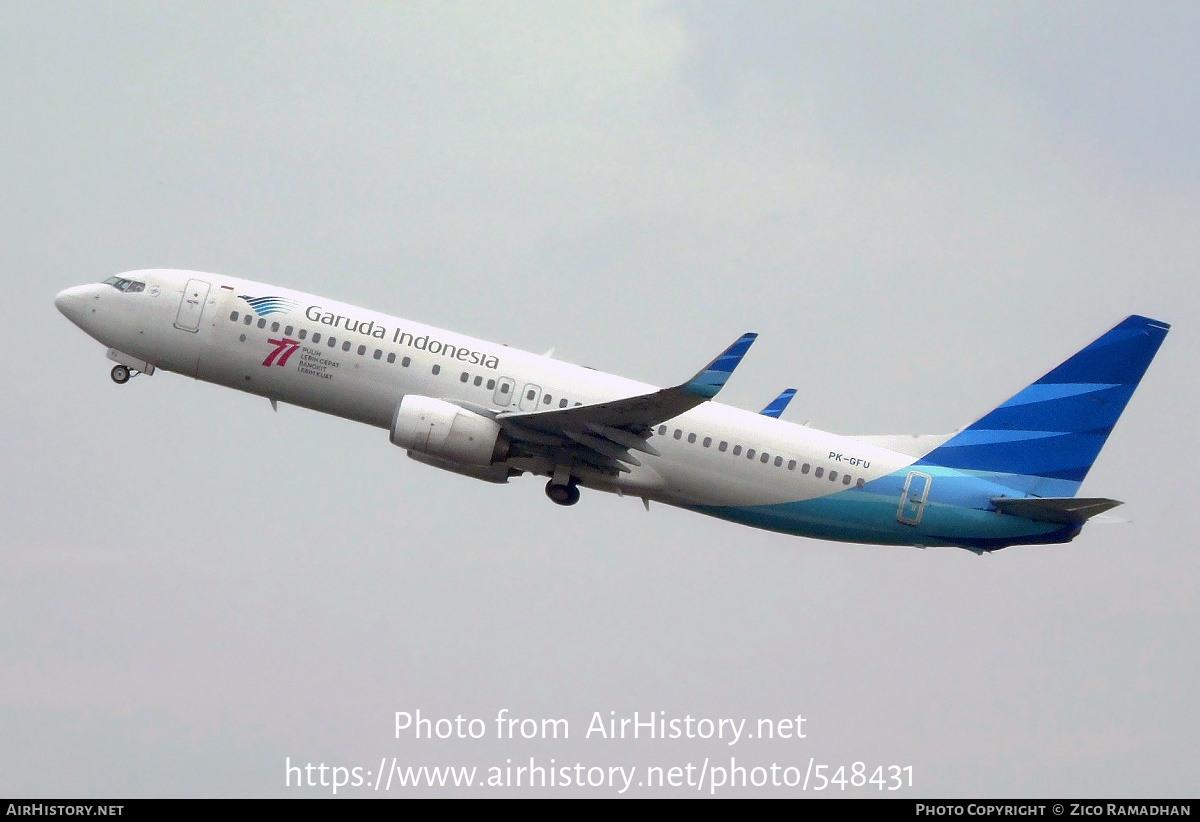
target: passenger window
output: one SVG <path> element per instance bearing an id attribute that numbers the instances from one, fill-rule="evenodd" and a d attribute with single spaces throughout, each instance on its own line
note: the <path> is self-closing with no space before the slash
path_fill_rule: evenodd
<path id="1" fill-rule="evenodd" d="M 801 469 L 801 474 L 808 474 L 810 471 L 810 464 L 804 463 Z"/>
<path id="2" fill-rule="evenodd" d="M 350 351 L 352 345 L 351 341 L 348 340 L 343 343 L 342 349 L 346 352 Z"/>
<path id="3" fill-rule="evenodd" d="M 797 465 L 797 461 L 793 459 L 794 460 L 789 460 L 788 465 L 788 471 L 794 471 Z"/>
<path id="4" fill-rule="evenodd" d="M 239 312 L 235 311 L 231 313 L 230 317 L 230 321 L 235 322 L 237 321 L 239 317 Z"/>
<path id="5" fill-rule="evenodd" d="M 473 381 L 473 385 L 477 387 L 481 386 L 483 379 L 481 376 L 476 376 Z"/>
<path id="6" fill-rule="evenodd" d="M 688 444 L 694 444 L 697 438 L 695 433 L 689 433 L 688 438 Z"/>
<path id="7" fill-rule="evenodd" d="M 849 485 L 852 479 L 851 475 L 847 474 L 843 476 L 843 485 Z"/>
<path id="8" fill-rule="evenodd" d="M 740 456 L 742 451 L 742 445 L 734 445 L 733 447 L 732 454 L 735 456 Z"/>
<path id="9" fill-rule="evenodd" d="M 278 322 L 273 322 L 272 325 L 271 329 L 272 333 L 276 333 L 279 331 L 280 325 Z"/>
<path id="10" fill-rule="evenodd" d="M 511 385 L 507 383 L 502 383 L 500 389 L 500 393 L 504 394 L 508 394 L 511 389 Z"/>
<path id="11" fill-rule="evenodd" d="M 409 367 L 411 363 L 410 357 L 406 356 L 401 360 L 401 365 L 404 367 Z"/>
<path id="12" fill-rule="evenodd" d="M 331 348 L 336 347 L 337 342 L 336 338 L 331 336 L 327 341 L 327 345 Z"/>
<path id="13" fill-rule="evenodd" d="M 526 399 L 528 401 L 533 401 L 536 397 L 536 390 L 530 390 L 527 392 Z"/>
<path id="14" fill-rule="evenodd" d="M 496 381 L 493 379 L 488 379 L 486 386 L 489 391 L 495 388 Z"/>
<path id="15" fill-rule="evenodd" d="M 301 329 L 297 335 L 300 340 L 304 340 L 307 335 L 307 329 Z"/>
<path id="16" fill-rule="evenodd" d="M 358 348 L 357 353 L 361 356 L 365 354 L 366 350 L 367 350 L 365 345 L 360 345 Z"/>
<path id="17" fill-rule="evenodd" d="M 373 359 L 377 360 L 381 359 L 383 352 L 379 349 L 375 349 L 373 355 Z"/>
<path id="18" fill-rule="evenodd" d="M 390 364 L 395 363 L 396 359 L 396 356 L 394 352 L 389 352 L 387 356 L 387 362 Z"/>
<path id="19" fill-rule="evenodd" d="M 728 445 L 727 441 L 721 441 L 718 448 L 719 452 L 726 452 Z"/>
<path id="20" fill-rule="evenodd" d="M 667 426 L 663 425 L 660 425 L 658 431 L 658 436 L 664 436 L 667 430 Z"/>
<path id="21" fill-rule="evenodd" d="M 752 448 L 747 450 L 747 458 L 753 461 L 757 450 Z"/>
<path id="22" fill-rule="evenodd" d="M 705 437 L 703 441 L 703 447 L 708 448 L 711 446 L 712 441 L 712 437 Z"/>
<path id="23" fill-rule="evenodd" d="M 767 464 L 770 460 L 770 455 L 764 451 L 761 455 L 760 461 L 764 464 Z"/>
<path id="24" fill-rule="evenodd" d="M 543 404 L 550 405 L 552 401 L 552 397 L 549 393 L 543 396 Z"/>
<path id="25" fill-rule="evenodd" d="M 822 478 L 824 471 L 823 467 L 817 467 L 814 472 L 814 476 L 817 478 Z"/>
<path id="26" fill-rule="evenodd" d="M 469 376 L 468 372 L 462 372 L 460 376 L 460 382 L 465 383 L 469 382 Z"/>
<path id="27" fill-rule="evenodd" d="M 562 398 L 559 402 L 559 408 L 563 408 L 567 407 L 568 403 L 568 399 Z"/>
<path id="28" fill-rule="evenodd" d="M 829 480 L 832 482 L 836 481 L 839 473 L 835 470 L 831 470 L 829 473 Z"/>
<path id="29" fill-rule="evenodd" d="M 432 375 L 439 375 L 441 370 L 439 363 L 432 366 Z"/>
<path id="30" fill-rule="evenodd" d="M 775 467 L 781 467 L 784 459 L 780 456 L 776 456 L 774 463 Z"/>
<path id="31" fill-rule="evenodd" d="M 247 314 L 244 318 L 244 324 L 248 326 L 252 324 L 253 320 L 253 315 Z"/>
<path id="32" fill-rule="evenodd" d="M 682 436 L 682 431 L 679 429 L 675 429 L 673 435 L 673 439 L 680 440 Z"/>
<path id="33" fill-rule="evenodd" d="M 863 478 L 859 478 L 856 482 L 856 489 L 861 489 L 865 486 L 865 481 Z"/>
<path id="34" fill-rule="evenodd" d="M 257 324 L 257 328 L 261 329 L 265 328 L 266 324 L 266 320 L 264 318 L 260 318 Z"/>
<path id="35" fill-rule="evenodd" d="M 312 336 L 312 344 L 317 344 L 321 341 L 321 336 L 320 332 L 315 332 Z"/>
<path id="36" fill-rule="evenodd" d="M 288 336 L 292 335 L 294 331 L 294 326 L 288 325 L 285 329 L 285 335 Z"/>

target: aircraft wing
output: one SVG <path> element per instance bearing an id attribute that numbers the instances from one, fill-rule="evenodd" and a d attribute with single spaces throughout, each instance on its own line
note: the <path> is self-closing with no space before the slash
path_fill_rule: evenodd
<path id="1" fill-rule="evenodd" d="M 654 426 L 679 415 L 714 397 L 723 386 L 757 337 L 756 333 L 746 333 L 694 376 L 683 383 L 647 394 L 570 408 L 528 412 L 500 412 L 495 418 L 514 441 L 532 446 L 538 450 L 557 450 L 556 459 L 577 458 L 608 472 L 628 471 L 628 464 L 641 465 L 630 450 L 657 455 L 658 451 L 646 442 Z"/>

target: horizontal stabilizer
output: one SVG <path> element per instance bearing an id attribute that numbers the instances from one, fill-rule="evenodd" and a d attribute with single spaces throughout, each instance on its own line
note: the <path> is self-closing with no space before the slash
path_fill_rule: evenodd
<path id="1" fill-rule="evenodd" d="M 1120 501 L 1103 498 L 1013 498 L 999 497 L 991 500 L 1001 513 L 1038 521 L 1067 524 L 1080 523 L 1122 504 Z"/>
<path id="2" fill-rule="evenodd" d="M 943 434 L 941 435 L 852 435 L 852 439 L 871 445 L 915 457 L 922 457 L 929 453 L 952 438 L 955 434 Z"/>

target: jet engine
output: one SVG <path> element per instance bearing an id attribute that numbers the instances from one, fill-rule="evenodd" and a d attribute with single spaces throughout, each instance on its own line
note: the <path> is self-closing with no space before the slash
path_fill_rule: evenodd
<path id="1" fill-rule="evenodd" d="M 396 410 L 392 423 L 390 439 L 392 443 L 403 448 L 444 461 L 466 466 L 486 467 L 507 459 L 510 441 L 496 421 L 443 400 L 419 395 L 406 395 Z"/>

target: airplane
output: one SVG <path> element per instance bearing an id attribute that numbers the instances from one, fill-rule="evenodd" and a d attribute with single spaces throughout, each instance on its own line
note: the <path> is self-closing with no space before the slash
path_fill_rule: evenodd
<path id="1" fill-rule="evenodd" d="M 964 548 L 980 555 L 1013 545 L 1069 543 L 1088 520 L 1122 503 L 1075 495 L 1170 328 L 1163 322 L 1134 314 L 982 418 L 949 436 L 841 436 L 779 419 L 795 391 L 789 388 L 758 414 L 714 401 L 757 336 L 746 332 L 690 379 L 662 388 L 297 291 L 217 274 L 158 269 L 134 271 L 59 292 L 54 303 L 67 318 L 107 348 L 115 384 L 162 369 L 285 403 L 388 429 L 391 442 L 421 463 L 484 481 L 501 484 L 526 473 L 549 478 L 544 491 L 557 505 L 575 505 L 582 487 L 653 501 L 784 534 L 856 543 Z"/>

